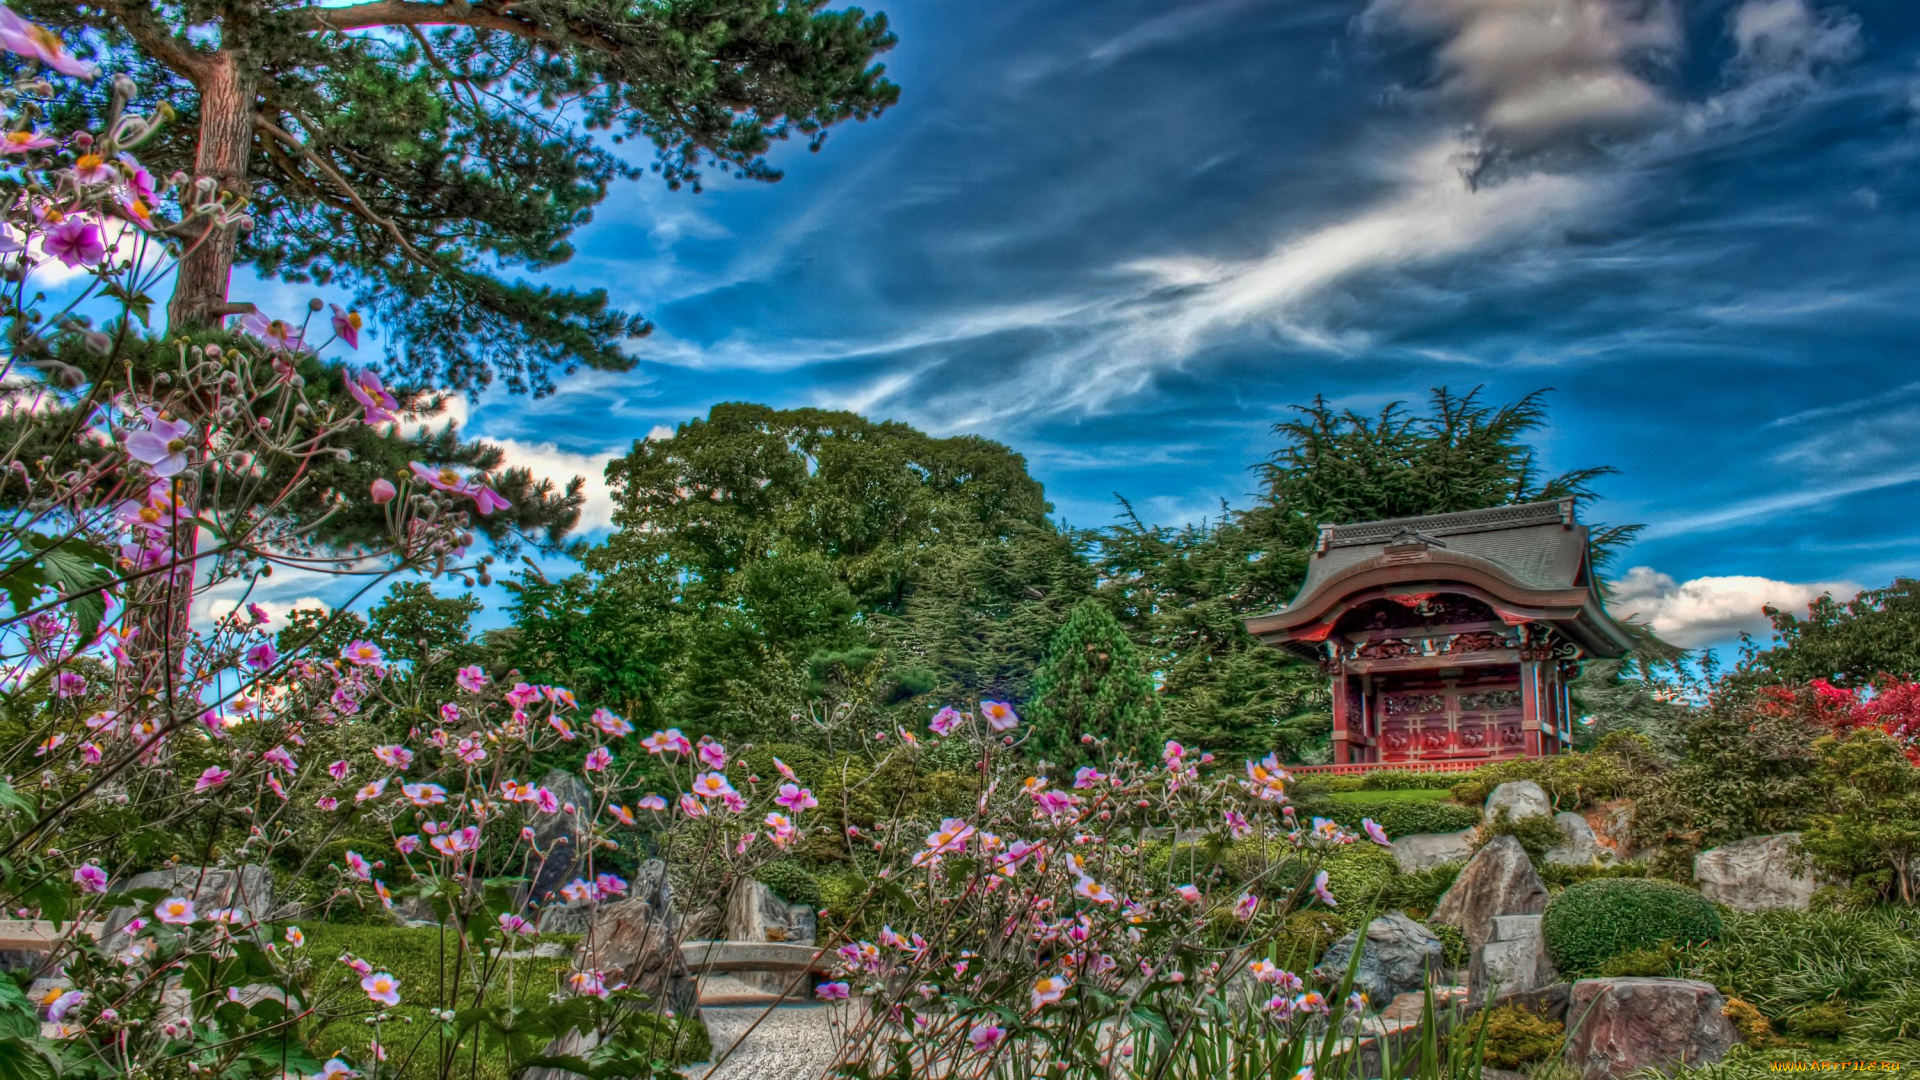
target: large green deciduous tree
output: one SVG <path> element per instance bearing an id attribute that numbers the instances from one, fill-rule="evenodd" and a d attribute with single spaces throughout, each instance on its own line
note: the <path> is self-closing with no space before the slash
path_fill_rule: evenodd
<path id="1" fill-rule="evenodd" d="M 1804 616 L 1770 606 L 1764 609 L 1774 627 L 1772 647 L 1756 651 L 1744 660 L 1735 677 L 1759 681 L 1800 683 L 1822 678 L 1845 688 L 1862 688 L 1885 676 L 1920 678 L 1920 580 L 1900 578 L 1884 588 L 1863 591 L 1844 603 L 1824 594 L 1810 603 Z"/>
<path id="2" fill-rule="evenodd" d="M 547 390 L 556 370 L 630 367 L 621 342 L 648 329 L 644 319 L 611 308 L 605 290 L 575 291 L 517 280 L 515 271 L 549 268 L 574 254 L 570 239 L 617 180 L 644 171 L 594 134 L 653 144 L 653 167 L 671 186 L 698 185 L 706 167 L 761 181 L 779 176 L 765 156 L 774 141 L 798 134 L 817 147 L 833 123 L 876 116 L 898 97 L 874 58 L 895 43 L 884 16 L 778 0 L 377 0 L 336 5 L 294 0 L 21 0 L 20 12 L 67 35 L 138 82 L 143 99 L 170 103 L 181 118 L 141 151 L 152 171 L 210 177 L 222 199 L 251 204 L 252 231 L 221 228 L 189 241 L 169 310 L 174 329 L 212 325 L 229 312 L 228 281 L 236 260 L 282 280 L 341 283 L 386 327 L 389 358 L 416 382 L 467 389 L 499 377 L 514 390 Z"/>
<path id="3" fill-rule="evenodd" d="M 660 605 L 651 625 L 672 642 L 648 695 L 673 722 L 715 731 L 752 733 L 814 702 L 854 703 L 881 709 L 946 697 L 1019 696 L 1046 639 L 1090 584 L 1084 564 L 1048 521 L 1049 505 L 1019 454 L 978 437 L 935 438 L 900 423 L 878 423 L 844 412 L 723 403 L 664 439 L 641 441 L 608 468 L 618 532 L 584 558 L 602 579 L 595 593 L 623 593 L 639 606 Z M 599 594 L 585 602 L 600 611 Z"/>
<path id="4" fill-rule="evenodd" d="M 1082 740 L 1091 735 L 1107 753 L 1137 761 L 1153 759 L 1161 737 L 1159 708 L 1154 685 L 1126 631 L 1098 599 L 1082 600 L 1050 641 L 1044 660 L 1034 675 L 1025 716 L 1031 728 L 1028 753 L 1068 767 L 1090 759 L 1097 749 Z"/>

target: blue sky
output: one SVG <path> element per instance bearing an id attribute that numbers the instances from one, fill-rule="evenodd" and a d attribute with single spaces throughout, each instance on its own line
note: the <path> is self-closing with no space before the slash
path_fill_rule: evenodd
<path id="1" fill-rule="evenodd" d="M 1616 465 L 1590 518 L 1648 525 L 1624 562 L 1626 605 L 1689 644 L 1724 642 L 1768 598 L 1785 601 L 1919 571 L 1920 383 L 1913 309 L 1920 269 L 1920 6 L 1901 0 L 1189 0 L 907 0 L 883 5 L 902 41 L 886 61 L 903 97 L 882 119 L 834 131 L 822 153 L 782 147 L 779 184 L 715 181 L 698 196 L 645 181 L 617 188 L 554 280 L 608 286 L 617 302 L 657 320 L 630 374 L 575 376 L 545 400 L 486 398 L 470 423 L 540 468 L 596 474 L 605 457 L 726 399 L 842 407 L 944 433 L 981 432 L 1023 451 L 1064 519 L 1080 527 L 1109 523 L 1122 493 L 1151 521 L 1176 524 L 1246 500 L 1276 420 L 1316 394 L 1364 411 L 1444 384 L 1505 400 L 1550 386 L 1553 424 L 1541 441 L 1548 466 Z"/>

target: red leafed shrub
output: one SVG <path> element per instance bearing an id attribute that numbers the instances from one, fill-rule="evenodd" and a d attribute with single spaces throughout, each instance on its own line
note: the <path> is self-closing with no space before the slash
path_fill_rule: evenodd
<path id="1" fill-rule="evenodd" d="M 1920 682 L 1884 679 L 1866 692 L 1836 687 L 1824 679 L 1816 679 L 1801 687 L 1775 686 L 1762 689 L 1759 710 L 1772 715 L 1797 715 L 1814 725 L 1837 732 L 1875 727 L 1899 743 L 1909 760 L 1920 768 Z"/>

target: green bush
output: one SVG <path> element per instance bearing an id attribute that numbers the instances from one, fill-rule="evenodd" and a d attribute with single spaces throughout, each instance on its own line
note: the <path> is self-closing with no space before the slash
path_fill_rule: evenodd
<path id="1" fill-rule="evenodd" d="M 1645 864 L 1634 862 L 1605 865 L 1567 865 L 1547 863 L 1537 864 L 1536 869 L 1539 877 L 1550 892 L 1557 893 L 1573 885 L 1586 881 L 1607 878 L 1641 878 L 1649 876 L 1649 870 Z"/>
<path id="2" fill-rule="evenodd" d="M 1790 1031 L 1803 1037 L 1813 1038 L 1836 1039 L 1843 1037 L 1850 1026 L 1849 1010 L 1845 1002 L 1828 1002 L 1807 1008 L 1788 1017 L 1787 1026 Z"/>
<path id="3" fill-rule="evenodd" d="M 1629 950 L 1610 959 L 1600 966 L 1600 975 L 1610 978 L 1639 977 L 1662 977 L 1668 975 L 1680 955 L 1680 951 L 1672 942 L 1662 942 L 1654 946 Z"/>
<path id="4" fill-rule="evenodd" d="M 1447 966 L 1457 968 L 1465 967 L 1471 960 L 1471 949 L 1463 930 L 1451 924 L 1435 923 L 1423 923 L 1426 929 L 1441 941 L 1443 948 L 1443 961 Z"/>
<path id="5" fill-rule="evenodd" d="M 1275 962 L 1288 970 L 1303 972 L 1315 966 L 1332 943 L 1349 932 L 1346 923 L 1323 907 L 1290 913 L 1281 932 L 1275 935 Z"/>
<path id="6" fill-rule="evenodd" d="M 458 974 L 472 969 L 455 962 L 456 938 L 438 928 L 385 927 L 304 923 L 305 952 L 318 966 L 331 965 L 335 957 L 350 951 L 400 979 L 402 1005 L 386 1010 L 408 1020 L 387 1026 L 382 1035 L 393 1063 L 406 1063 L 404 1068 L 381 1070 L 397 1080 L 426 1080 L 439 1075 L 440 1025 L 430 1022 L 428 1011 L 444 971 Z M 308 1043 L 322 1059 L 344 1048 L 363 1053 L 370 1031 L 363 1018 L 379 1008 L 356 993 L 345 997 L 357 1003 L 345 1016 L 336 1012 L 306 1033 Z M 646 1017 L 640 1023 L 661 1038 L 662 1056 L 682 1064 L 710 1059 L 712 1046 L 700 1020 L 687 1016 L 678 1018 Z M 528 958 L 512 961 L 514 999 L 538 1001 L 559 988 L 572 962 L 567 958 Z M 507 1080 L 506 1064 L 497 1046 L 487 1046 L 474 1059 L 476 1080 Z M 508 981 L 503 971 L 487 984 L 487 1004 L 508 1004 Z M 664 1052 L 669 1039 L 677 1039 L 678 1054 Z M 470 981 L 460 1007 L 473 1004 Z M 546 934 L 541 941 L 576 940 Z"/>
<path id="7" fill-rule="evenodd" d="M 1481 767 L 1451 787 L 1453 797 L 1460 802 L 1482 806 L 1494 788 L 1503 783 L 1528 779 L 1541 785 L 1556 810 L 1577 810 L 1603 799 L 1619 797 L 1630 792 L 1636 778 L 1645 774 L 1651 766 L 1645 740 L 1628 736 L 1620 739 L 1611 735 L 1592 751 L 1569 753 L 1540 758 L 1516 758 Z"/>
<path id="8" fill-rule="evenodd" d="M 1371 844 L 1354 844 L 1335 849 L 1327 855 L 1320 867 L 1328 874 L 1328 887 L 1338 902 L 1341 912 L 1356 919 L 1385 889 L 1398 873 L 1398 864 L 1389 852 Z"/>
<path id="9" fill-rule="evenodd" d="M 818 908 L 821 904 L 821 892 L 819 884 L 814 875 L 794 861 L 787 859 L 776 859 L 764 864 L 755 871 L 755 877 L 767 886 L 783 900 L 790 904 L 803 904 Z"/>
<path id="10" fill-rule="evenodd" d="M 1713 904 L 1695 892 L 1669 882 L 1645 878 L 1606 878 L 1573 885 L 1548 903 L 1541 928 L 1551 959 L 1564 973 L 1582 974 L 1598 970 L 1605 962 L 1628 951 L 1655 947 L 1665 941 L 1687 946 L 1716 938 L 1722 929 L 1721 917 Z"/>
<path id="11" fill-rule="evenodd" d="M 1501 807 L 1494 817 L 1481 828 L 1476 839 L 1476 847 L 1483 846 L 1499 835 L 1514 836 L 1531 860 L 1538 862 L 1546 851 L 1566 843 L 1566 838 L 1551 816 L 1534 815 L 1517 819 L 1512 817 L 1507 807 Z"/>
<path id="12" fill-rule="evenodd" d="M 1482 1064 L 1499 1068 L 1514 1069 L 1522 1065 L 1547 1060 L 1559 1054 L 1565 1032 L 1564 1023 L 1547 1018 L 1519 1005 L 1506 1005 L 1494 1009 L 1488 1016 L 1485 1028 L 1485 1049 Z M 1469 1024 L 1466 1031 L 1478 1032 L 1478 1024 Z"/>
<path id="13" fill-rule="evenodd" d="M 1450 863 L 1415 871 L 1396 874 L 1387 883 L 1381 902 L 1381 910 L 1400 910 L 1417 919 L 1425 919 L 1457 877 L 1465 864 Z"/>
<path id="14" fill-rule="evenodd" d="M 1481 813 L 1475 808 L 1432 799 L 1395 797 L 1406 793 L 1381 793 L 1371 798 L 1349 796 L 1327 800 L 1322 810 L 1322 814 L 1350 830 L 1360 830 L 1362 818 L 1371 818 L 1391 837 L 1423 833 L 1455 832 L 1478 825 Z"/>

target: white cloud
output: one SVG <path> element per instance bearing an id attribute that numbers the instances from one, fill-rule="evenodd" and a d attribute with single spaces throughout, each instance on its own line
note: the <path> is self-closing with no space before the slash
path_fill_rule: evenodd
<path id="1" fill-rule="evenodd" d="M 1655 521 L 1639 534 L 1640 539 L 1656 539 L 1696 532 L 1710 531 L 1753 519 L 1827 504 L 1852 495 L 1920 482 L 1920 467 L 1909 466 L 1840 480 L 1822 478 L 1794 491 L 1748 499 L 1698 513 Z"/>
<path id="2" fill-rule="evenodd" d="M 1761 608 L 1768 605 L 1798 611 L 1823 594 L 1850 599 L 1862 586 L 1849 582 L 1794 583 L 1747 575 L 1706 576 L 1680 582 L 1645 565 L 1629 569 L 1615 585 L 1615 594 L 1608 608 L 1618 617 L 1636 616 L 1667 641 L 1688 649 L 1729 642 L 1743 632 L 1763 635 L 1771 626 Z"/>
<path id="3" fill-rule="evenodd" d="M 676 433 L 676 429 L 670 425 L 662 424 L 657 424 L 650 428 L 646 435 L 646 441 L 659 441 L 673 438 Z"/>
<path id="4" fill-rule="evenodd" d="M 585 479 L 584 493 L 586 497 L 579 528 L 586 531 L 611 528 L 614 505 L 605 478 L 606 467 L 613 458 L 624 453 L 626 448 L 593 453 L 580 453 L 564 450 L 552 442 L 532 442 L 515 439 L 489 439 L 505 451 L 507 467 L 528 467 L 536 478 L 549 478 L 562 487 L 573 477 L 578 476 Z"/>
<path id="5" fill-rule="evenodd" d="M 1374 0 L 1362 17 L 1362 24 L 1378 33 L 1400 32 L 1444 37 L 1435 57 L 1439 85 L 1425 95 L 1468 108 L 1488 154 L 1527 156 L 1598 135 L 1635 130 L 1660 119 L 1672 106 L 1642 72 L 1669 60 L 1684 44 L 1679 21 L 1669 0 L 1398 0 Z"/>
<path id="6" fill-rule="evenodd" d="M 256 582 L 250 589 L 245 580 L 229 580 L 213 586 L 203 586 L 195 597 L 190 615 L 195 627 L 204 628 L 231 614 L 245 603 L 257 604 L 272 617 L 267 629 L 275 632 L 285 627 L 288 614 L 299 609 L 330 611 L 334 605 L 317 594 L 324 592 L 337 592 L 341 579 L 324 573 L 283 569 L 273 577 Z"/>
<path id="7" fill-rule="evenodd" d="M 1731 13 L 1726 27 L 1737 51 L 1726 71 L 1728 86 L 1706 101 L 1689 122 L 1696 127 L 1718 121 L 1749 123 L 1776 106 L 1798 100 L 1816 89 L 1822 72 L 1850 61 L 1860 52 L 1861 25 L 1856 15 L 1835 8 L 1816 13 L 1806 0 L 1748 0 Z"/>

